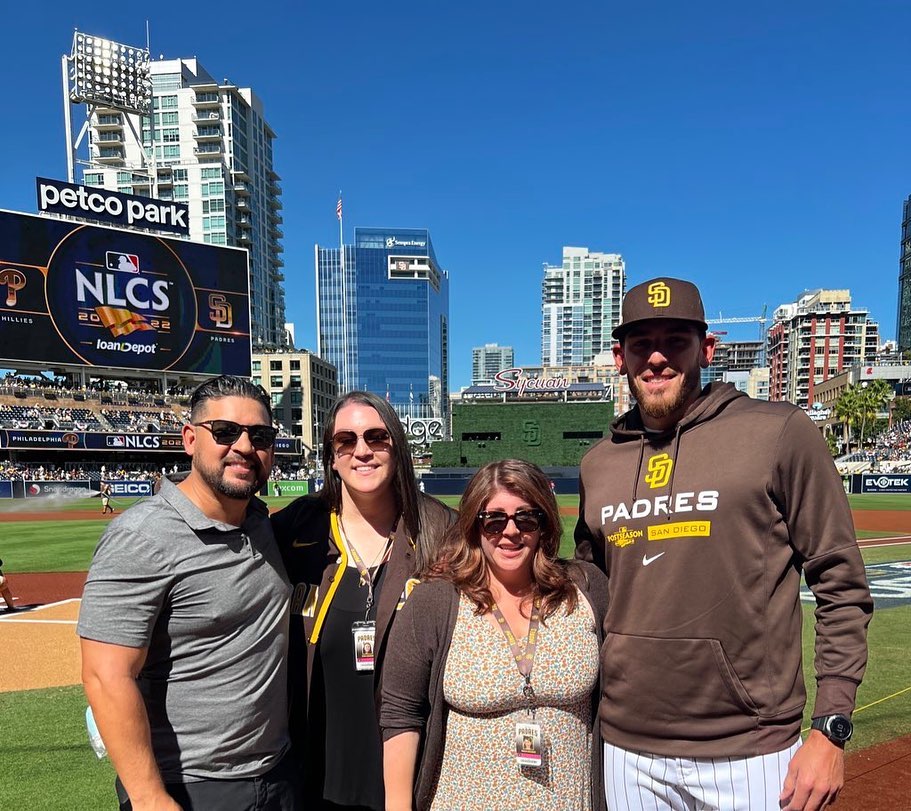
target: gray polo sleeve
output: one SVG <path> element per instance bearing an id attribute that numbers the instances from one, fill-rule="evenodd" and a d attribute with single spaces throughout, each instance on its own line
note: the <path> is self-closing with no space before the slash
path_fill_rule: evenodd
<path id="1" fill-rule="evenodd" d="M 84 589 L 77 630 L 79 636 L 87 639 L 130 647 L 143 648 L 149 645 L 154 625 L 173 580 L 163 555 L 154 540 L 126 522 L 114 522 L 103 535 L 96 549 Z"/>

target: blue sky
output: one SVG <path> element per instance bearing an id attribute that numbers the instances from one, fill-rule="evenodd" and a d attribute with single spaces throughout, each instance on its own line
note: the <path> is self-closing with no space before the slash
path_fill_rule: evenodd
<path id="1" fill-rule="evenodd" d="M 911 6 L 903 2 L 638 2 L 415 2 L 150 4 L 64 3 L 54 1 L 9 6 L 3 13 L 5 78 L 0 147 L 4 160 L 0 208 L 35 212 L 34 176 L 66 178 L 59 56 L 69 51 L 73 29 L 143 45 L 148 14 L 152 52 L 169 58 L 196 56 L 213 75 L 255 89 L 278 136 L 274 159 L 283 184 L 287 315 L 296 325 L 298 346 L 315 349 L 313 244 L 337 245 L 336 195 L 344 192 L 346 242 L 356 226 L 429 227 L 438 258 L 451 278 L 451 388 L 470 382 L 471 347 L 487 342 L 512 344 L 519 364 L 540 363 L 540 287 L 542 262 L 559 263 L 563 244 L 624 255 L 630 286 L 654 275 L 678 275 L 700 284 L 709 313 L 750 317 L 817 287 L 850 287 L 856 305 L 868 308 L 888 339 L 895 335 L 901 203 L 910 194 L 911 114 L 907 100 Z M 758 327 L 729 327 L 730 337 L 758 337 Z"/>

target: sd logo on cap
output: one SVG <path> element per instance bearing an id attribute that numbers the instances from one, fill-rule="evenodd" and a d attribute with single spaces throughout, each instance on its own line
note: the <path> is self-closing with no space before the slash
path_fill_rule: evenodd
<path id="1" fill-rule="evenodd" d="M 622 303 L 622 322 L 613 330 L 612 335 L 615 339 L 621 340 L 631 327 L 640 322 L 658 319 L 671 319 L 695 322 L 701 329 L 707 330 L 703 305 L 700 294 L 695 285 L 688 281 L 666 277 L 645 281 L 629 290 Z"/>

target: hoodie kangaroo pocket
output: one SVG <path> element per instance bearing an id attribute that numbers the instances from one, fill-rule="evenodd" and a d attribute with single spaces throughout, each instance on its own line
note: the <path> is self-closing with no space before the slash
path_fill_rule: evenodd
<path id="1" fill-rule="evenodd" d="M 703 740 L 733 735 L 756 727 L 759 711 L 728 659 L 720 642 L 712 639 L 666 639 L 614 634 L 609 634 L 602 652 L 604 701 L 601 706 L 601 718 L 613 727 L 636 735 L 665 739 Z"/>

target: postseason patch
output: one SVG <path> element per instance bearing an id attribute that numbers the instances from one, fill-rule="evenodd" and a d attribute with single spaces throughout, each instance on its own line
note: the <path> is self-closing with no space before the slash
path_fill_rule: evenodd
<path id="1" fill-rule="evenodd" d="M 899 561 L 887 563 L 872 564 L 865 567 L 867 577 L 876 610 L 901 606 L 911 604 L 911 561 Z M 802 583 L 800 595 L 802 601 L 809 603 L 815 603 L 815 598 L 806 584 Z"/>

